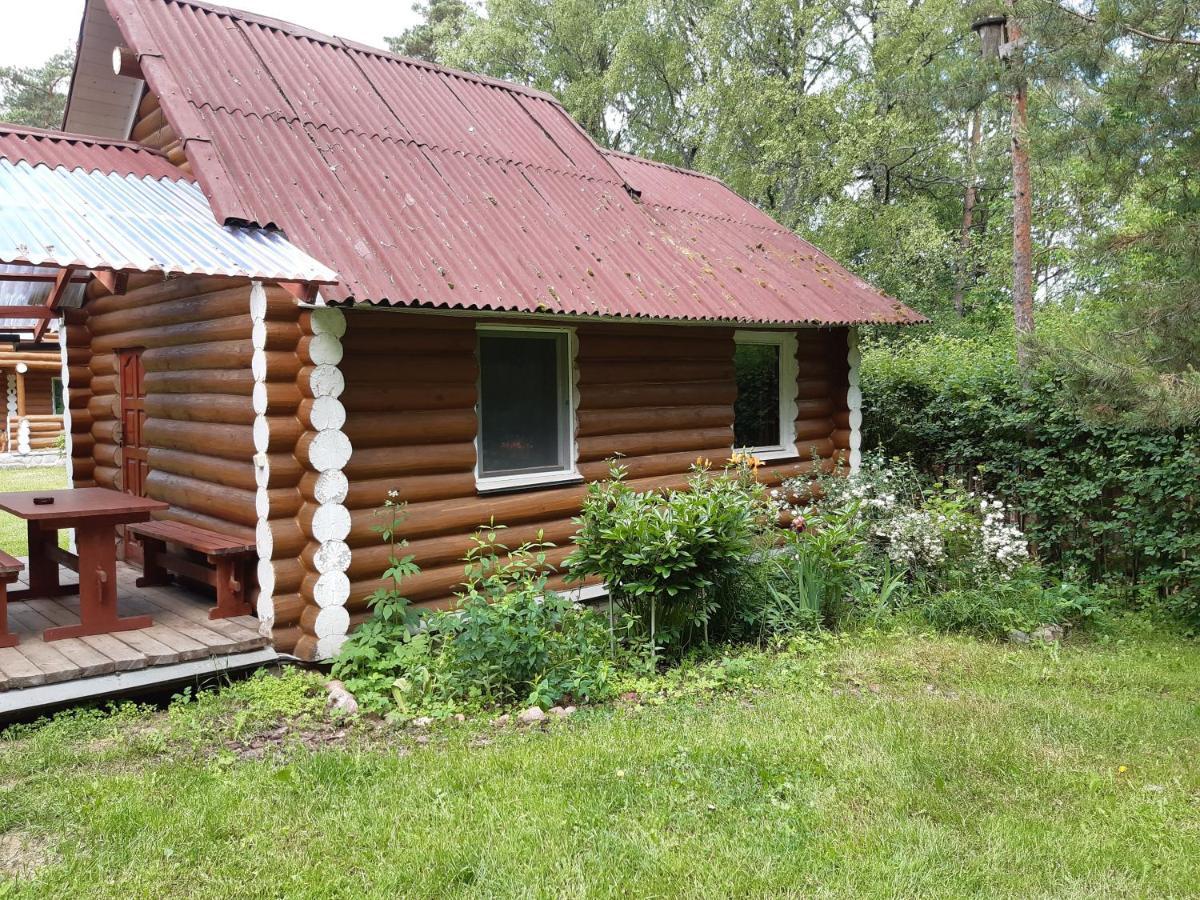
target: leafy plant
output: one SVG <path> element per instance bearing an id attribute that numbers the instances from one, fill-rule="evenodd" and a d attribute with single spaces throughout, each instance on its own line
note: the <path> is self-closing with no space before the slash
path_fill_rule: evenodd
<path id="1" fill-rule="evenodd" d="M 652 661 L 663 648 L 676 655 L 699 638 L 708 638 L 708 622 L 717 609 L 716 584 L 738 566 L 752 552 L 758 490 L 738 471 L 715 473 L 697 469 L 685 490 L 636 492 L 624 482 L 624 468 L 613 463 L 608 480 L 589 485 L 575 537 L 576 548 L 566 561 L 570 579 L 600 576 L 608 588 L 610 600 L 630 616 L 628 639 L 648 644 Z"/>

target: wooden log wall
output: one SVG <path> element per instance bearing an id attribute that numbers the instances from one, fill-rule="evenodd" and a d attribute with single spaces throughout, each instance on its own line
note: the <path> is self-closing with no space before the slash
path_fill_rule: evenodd
<path id="1" fill-rule="evenodd" d="M 503 540 L 513 546 L 538 534 L 557 545 L 548 558 L 555 565 L 566 556 L 584 488 L 583 484 L 479 497 L 475 489 L 476 321 L 464 318 L 349 310 L 343 357 L 345 432 L 354 450 L 345 468 L 350 528 L 346 541 L 350 549 L 348 609 L 352 626 L 370 615 L 365 600 L 378 587 L 390 550 L 379 541 L 375 511 L 394 489 L 409 506 L 400 530 L 422 571 L 404 584 L 405 593 L 415 604 L 445 605 L 463 576 L 462 558 L 473 530 L 491 520 L 508 527 Z M 619 453 L 633 483 L 640 489 L 682 484 L 698 456 L 720 465 L 731 453 L 734 393 L 732 328 L 583 323 L 577 328 L 577 445 L 579 473 L 589 481 L 607 476 L 608 459 Z M 797 458 L 764 465 L 759 478 L 769 485 L 812 470 L 814 451 L 828 469 L 835 454 L 846 448 L 845 330 L 798 331 Z"/>
<path id="2" fill-rule="evenodd" d="M 148 275 L 131 278 L 125 294 L 107 295 L 93 282 L 84 309 L 69 313 L 65 323 L 74 484 L 122 489 L 123 450 L 120 423 L 121 400 L 117 363 L 119 350 L 142 348 L 146 413 L 144 437 L 149 463 L 145 494 L 171 504 L 163 516 L 253 541 L 256 526 L 251 359 L 250 283 L 242 279 L 190 277 L 166 279 Z"/>
<path id="3" fill-rule="evenodd" d="M 191 174 L 191 166 L 186 157 L 182 143 L 163 113 L 157 95 L 147 90 L 140 103 L 130 135 L 130 140 L 159 151 L 165 155 L 171 163 L 185 173 Z"/>

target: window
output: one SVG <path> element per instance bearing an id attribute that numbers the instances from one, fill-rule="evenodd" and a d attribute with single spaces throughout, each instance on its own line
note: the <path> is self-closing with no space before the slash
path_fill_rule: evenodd
<path id="1" fill-rule="evenodd" d="M 499 490 L 578 479 L 575 468 L 572 356 L 573 333 L 563 329 L 519 329 L 489 325 L 478 330 L 479 379 L 477 457 L 477 485 L 480 491 Z"/>
<path id="2" fill-rule="evenodd" d="M 54 415 L 62 415 L 65 411 L 65 407 L 63 385 L 61 378 L 55 377 L 51 379 L 51 407 Z"/>
<path id="3" fill-rule="evenodd" d="M 782 458 L 796 455 L 794 428 L 798 377 L 796 357 L 797 347 L 795 336 L 789 333 L 757 332 L 735 332 L 735 376 L 737 389 L 734 412 L 734 449 L 752 450 L 759 458 Z"/>

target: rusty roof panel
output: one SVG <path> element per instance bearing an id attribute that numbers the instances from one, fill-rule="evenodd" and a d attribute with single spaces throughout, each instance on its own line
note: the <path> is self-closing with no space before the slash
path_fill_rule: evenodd
<path id="1" fill-rule="evenodd" d="M 10 125 L 0 123 L 0 157 L 14 164 L 21 162 L 57 168 L 138 176 L 182 180 L 185 176 L 162 155 L 139 144 Z"/>
<path id="2" fill-rule="evenodd" d="M 861 281 L 712 178 L 602 151 L 552 98 L 531 89 L 404 59 L 282 23 L 186 0 L 105 0 L 126 41 L 142 55 L 143 70 L 177 133 L 219 219 L 282 228 L 292 243 L 336 268 L 342 282 L 322 292 L 332 300 L 470 309 L 773 323 L 909 322 L 921 317 Z"/>

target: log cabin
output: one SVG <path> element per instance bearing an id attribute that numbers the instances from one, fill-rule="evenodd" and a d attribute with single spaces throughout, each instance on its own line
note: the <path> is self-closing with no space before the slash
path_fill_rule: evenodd
<path id="1" fill-rule="evenodd" d="M 680 485 L 698 457 L 720 462 L 738 448 L 754 451 L 766 483 L 857 458 L 861 421 L 856 326 L 921 322 L 921 315 L 875 289 L 711 177 L 599 147 L 553 97 L 530 88 L 405 58 L 279 21 L 190 0 L 87 0 L 64 129 L 92 137 L 91 152 L 148 157 L 142 181 L 193 187 L 218 230 L 286 243 L 295 273 L 264 265 L 238 272 L 115 262 L 91 268 L 80 307 L 62 311 L 73 485 L 102 485 L 167 501 L 165 518 L 244 538 L 258 550 L 254 609 L 278 649 L 306 659 L 328 659 L 364 617 L 390 551 L 379 542 L 374 511 L 393 490 L 409 505 L 402 529 L 422 572 L 404 586 L 414 603 L 445 604 L 452 598 L 472 531 L 488 521 L 505 524 L 510 543 L 545 535 L 555 564 L 567 554 L 584 488 L 618 456 L 639 488 Z"/>
<path id="2" fill-rule="evenodd" d="M 63 415 L 65 408 L 65 394 L 61 377 L 61 359 L 57 332 L 51 332 L 45 341 L 34 341 L 31 334 L 16 333 L 0 335 L 0 384 L 5 389 L 4 426 L 0 436 L 0 453 L 22 456 L 52 453 L 64 444 Z M 23 332 L 28 322 L 9 320 Z M 0 329 L 12 326 L 2 321 L 3 310 L 0 306 Z"/>

